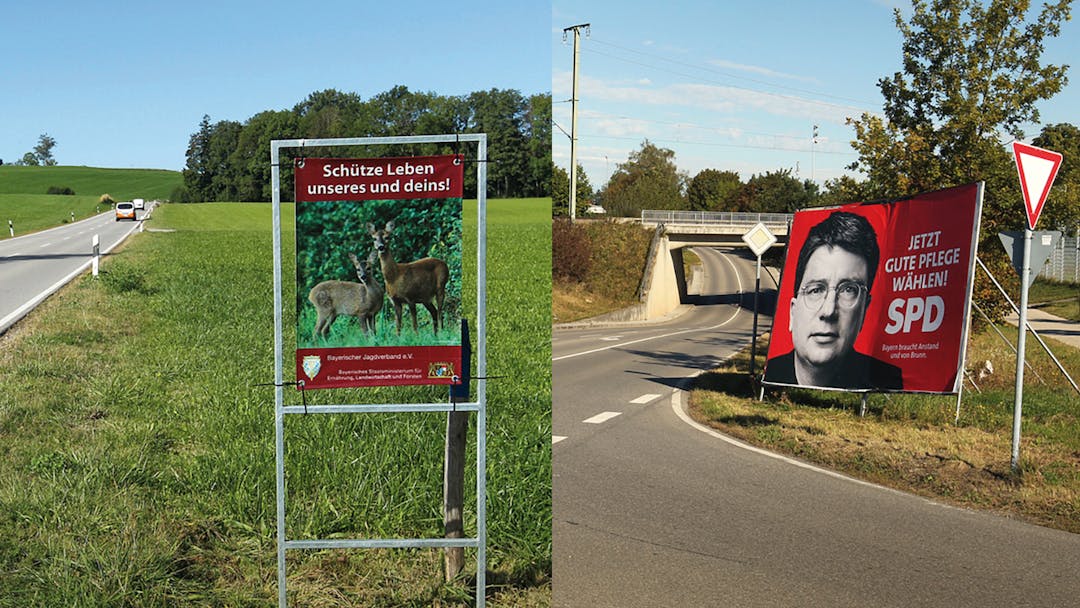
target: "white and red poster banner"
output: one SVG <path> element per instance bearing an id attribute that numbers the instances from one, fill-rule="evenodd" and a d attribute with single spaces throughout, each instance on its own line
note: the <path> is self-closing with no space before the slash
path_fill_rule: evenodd
<path id="1" fill-rule="evenodd" d="M 460 314 L 462 275 L 461 213 L 463 185 L 463 158 L 459 155 L 416 157 L 351 159 L 339 158 L 308 158 L 295 160 L 297 289 L 297 331 L 296 374 L 304 389 L 426 384 L 459 384 L 462 359 Z"/>
<path id="2" fill-rule="evenodd" d="M 791 228 L 764 378 L 766 384 L 853 391 L 956 393 L 959 389 L 981 206 L 981 184 L 971 184 L 888 202 L 860 203 L 795 212 Z"/>

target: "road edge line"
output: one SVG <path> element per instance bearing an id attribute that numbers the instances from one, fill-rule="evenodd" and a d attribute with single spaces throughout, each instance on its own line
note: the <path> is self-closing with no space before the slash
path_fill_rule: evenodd
<path id="1" fill-rule="evenodd" d="M 44 301 L 84 272 L 93 264 L 93 255 L 72 272 L 41 292 L 33 298 L 0 320 L 0 335 L 4 334 L 11 327 Z M 101 251 L 101 256 L 106 254 L 130 237 L 137 227 L 133 226 L 129 231 L 125 233 L 114 243 Z"/>
<path id="2" fill-rule="evenodd" d="M 691 427 L 708 435 L 721 440 L 733 446 L 801 468 L 860 485 L 875 488 L 908 496 L 916 497 L 935 505 L 956 508 L 924 497 L 853 477 L 827 469 L 752 445 L 719 432 L 692 419 L 686 411 L 684 400 L 685 391 L 681 389 L 674 389 L 672 396 L 671 404 L 674 412 L 682 421 Z"/>

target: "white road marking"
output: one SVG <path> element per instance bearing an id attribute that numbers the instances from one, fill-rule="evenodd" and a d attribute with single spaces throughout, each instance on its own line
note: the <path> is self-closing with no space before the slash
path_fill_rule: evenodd
<path id="1" fill-rule="evenodd" d="M 552 443 L 553 445 L 563 440 L 567 439 L 567 437 L 565 436 L 561 436 L 553 435 L 552 438 Z"/>
<path id="2" fill-rule="evenodd" d="M 622 339 L 622 338 L 622 335 L 614 336 L 604 337 L 600 338 L 601 341 L 616 341 Z"/>
<path id="3" fill-rule="evenodd" d="M 648 337 L 581 352 L 568 354 L 558 357 L 553 357 L 552 362 L 595 353 L 652 340 L 674 336 L 693 331 L 706 331 L 720 328 L 732 322 L 739 314 L 742 308 L 737 306 L 734 311 L 731 317 L 719 324 L 710 327 L 685 329 L 666 334 Z M 727 256 L 721 256 L 735 271 L 735 276 L 738 284 L 737 293 L 742 295 L 743 289 L 741 279 L 736 266 Z"/>
<path id="4" fill-rule="evenodd" d="M 51 243 L 46 243 L 40 246 L 39 248 L 43 248 L 48 247 L 53 243 L 49 242 Z"/>
<path id="5" fill-rule="evenodd" d="M 710 327 L 686 329 L 665 334 L 648 337 L 581 352 L 565 355 L 558 357 L 554 357 L 551 361 L 557 361 L 595 353 L 652 340 L 674 336 L 690 332 L 705 331 L 721 328 L 731 322 L 740 313 L 741 309 L 737 307 L 730 318 L 719 324 Z"/>
<path id="6" fill-rule="evenodd" d="M 656 394 L 645 394 L 635 399 L 630 401 L 631 404 L 646 404 L 658 399 L 662 395 Z"/>
<path id="7" fill-rule="evenodd" d="M 689 426 L 695 429 L 738 448 L 777 460 L 797 467 L 856 484 L 906 496 L 914 496 L 904 492 L 852 477 L 754 446 L 723 434 L 692 419 L 684 407 L 685 392 L 677 389 L 672 394 L 671 405 L 676 416 Z M 915 496 L 930 504 L 948 509 L 955 509 L 955 507 L 936 502 L 927 498 Z"/>
<path id="8" fill-rule="evenodd" d="M 584 423 L 595 424 L 600 424 L 605 422 L 622 414 L 620 412 L 616 412 L 606 411 L 601 413 L 587 419 L 583 421 Z"/>

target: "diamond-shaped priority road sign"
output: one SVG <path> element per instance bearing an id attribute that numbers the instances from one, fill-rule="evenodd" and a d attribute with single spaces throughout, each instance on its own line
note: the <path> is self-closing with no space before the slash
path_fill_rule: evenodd
<path id="1" fill-rule="evenodd" d="M 1060 167 L 1063 158 L 1062 154 L 1017 142 L 1013 142 L 1013 149 L 1020 180 L 1029 227 L 1033 231 L 1045 203 L 1051 186 Z"/>
<path id="2" fill-rule="evenodd" d="M 759 257 L 777 242 L 777 238 L 763 223 L 759 222 L 746 233 L 742 237 L 743 241 L 748 245 L 753 253 Z"/>

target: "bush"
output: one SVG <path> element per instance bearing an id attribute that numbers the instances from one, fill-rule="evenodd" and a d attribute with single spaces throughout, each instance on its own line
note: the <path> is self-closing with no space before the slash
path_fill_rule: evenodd
<path id="1" fill-rule="evenodd" d="M 69 187 L 64 187 L 50 186 L 47 190 L 46 194 L 53 195 L 75 195 L 75 191 Z"/>
<path id="2" fill-rule="evenodd" d="M 589 223 L 585 230 L 593 247 L 591 258 L 591 266 L 587 281 L 589 289 L 616 298 L 634 298 L 638 292 L 654 230 L 646 230 L 638 223 L 621 223 L 609 220 Z"/>
<path id="3" fill-rule="evenodd" d="M 566 219 L 558 218 L 552 221 L 552 273 L 555 280 L 578 282 L 584 281 L 588 274 L 591 264 L 592 247 L 589 237 L 581 225 L 572 223 Z"/>
<path id="4" fill-rule="evenodd" d="M 107 193 L 100 196 L 99 201 L 100 205 L 107 205 L 111 207 L 115 205 L 115 200 Z"/>
<path id="5" fill-rule="evenodd" d="M 175 187 L 169 198 L 169 202 L 182 203 L 188 203 L 197 202 L 189 189 L 185 185 Z"/>

